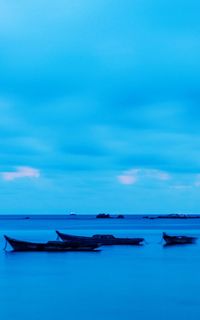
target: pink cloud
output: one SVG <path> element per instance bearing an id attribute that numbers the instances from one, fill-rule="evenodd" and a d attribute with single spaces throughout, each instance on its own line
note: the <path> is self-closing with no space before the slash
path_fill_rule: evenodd
<path id="1" fill-rule="evenodd" d="M 119 178 L 118 179 L 120 183 L 125 185 L 129 185 L 133 184 L 137 182 L 137 178 L 133 176 L 129 175 L 121 175 L 117 177 Z"/>
<path id="2" fill-rule="evenodd" d="M 38 178 L 40 175 L 40 171 L 37 169 L 31 167 L 23 166 L 22 167 L 18 167 L 17 166 L 16 171 L 4 172 L 2 172 L 3 179 L 7 181 L 11 181 L 16 179 L 25 178 Z"/>
<path id="3" fill-rule="evenodd" d="M 139 169 L 133 169 L 129 170 L 125 172 L 121 175 L 117 176 L 118 181 L 122 184 L 127 185 L 131 185 L 136 183 L 138 179 L 138 178 L 137 174 L 138 176 Z"/>
<path id="4" fill-rule="evenodd" d="M 131 169 L 124 172 L 120 175 L 116 177 L 121 184 L 128 185 L 134 184 L 138 182 L 138 180 L 145 179 L 149 179 L 165 181 L 166 181 L 172 178 L 171 177 L 167 172 L 165 172 L 155 169 L 144 169 L 140 168 L 136 169 Z"/>

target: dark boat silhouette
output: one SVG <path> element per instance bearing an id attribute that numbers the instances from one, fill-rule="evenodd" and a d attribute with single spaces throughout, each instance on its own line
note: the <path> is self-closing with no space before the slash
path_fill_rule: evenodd
<path id="1" fill-rule="evenodd" d="M 104 245 L 140 245 L 144 240 L 144 238 L 118 238 L 112 235 L 107 234 L 105 235 L 101 234 L 97 234 L 90 237 L 84 236 L 69 235 L 69 234 L 62 233 L 58 231 L 56 231 L 56 232 L 60 239 L 61 239 L 64 241 L 80 241 L 83 243 L 91 241 L 97 244 Z"/>
<path id="2" fill-rule="evenodd" d="M 195 237 L 187 236 L 183 235 L 179 235 L 175 236 L 176 235 L 171 236 L 173 235 L 168 235 L 167 233 L 163 232 L 163 238 L 165 241 L 167 245 L 172 245 L 191 244 L 196 243 L 194 242 L 198 239 Z"/>
<path id="3" fill-rule="evenodd" d="M 124 219 L 125 218 L 124 215 L 120 214 L 119 215 L 118 214 L 116 218 L 119 219 Z"/>
<path id="4" fill-rule="evenodd" d="M 107 219 L 111 218 L 110 214 L 101 213 L 97 215 L 96 218 L 101 219 Z"/>
<path id="5" fill-rule="evenodd" d="M 96 243 L 90 243 L 92 242 L 84 243 L 76 241 L 63 242 L 61 241 L 49 241 L 45 243 L 40 243 L 24 241 L 19 240 L 11 238 L 6 235 L 4 235 L 5 240 L 10 244 L 14 251 L 40 251 L 57 252 L 78 251 L 97 251 L 96 249 L 100 246 Z"/>

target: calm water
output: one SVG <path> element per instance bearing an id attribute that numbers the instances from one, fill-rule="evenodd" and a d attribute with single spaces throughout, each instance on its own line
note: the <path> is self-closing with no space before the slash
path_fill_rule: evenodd
<path id="1" fill-rule="evenodd" d="M 58 317 L 76 320 L 82 319 L 93 320 L 142 320 L 146 319 L 163 320 L 173 319 L 190 320 L 200 319 L 200 240 L 194 245 L 166 248 L 162 247 L 161 238 L 162 231 L 168 231 L 172 233 L 182 233 L 200 236 L 200 220 L 152 220 L 132 219 L 116 220 L 118 219 L 102 220 L 85 218 L 65 220 L 45 219 L 34 220 L 30 219 L 24 220 L 0 219 L 1 250 L 4 246 L 3 233 L 17 238 L 40 241 L 55 240 L 56 236 L 54 230 L 58 229 L 74 234 L 91 235 L 95 233 L 109 233 L 120 236 L 140 236 L 145 237 L 147 243 L 141 247 L 103 247 L 101 252 L 97 253 L 12 253 L 0 251 L 0 315 L 2 319 L 11 320 L 17 319 L 24 320 L 37 320 L 45 319 L 54 320 Z"/>

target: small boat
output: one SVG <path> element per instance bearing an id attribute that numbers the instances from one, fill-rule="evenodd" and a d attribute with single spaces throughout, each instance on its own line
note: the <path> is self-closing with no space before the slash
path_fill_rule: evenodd
<path id="1" fill-rule="evenodd" d="M 49 241 L 45 243 L 39 243 L 24 241 L 14 239 L 4 235 L 5 240 L 10 244 L 14 251 L 40 251 L 57 252 L 78 251 L 98 251 L 100 250 L 95 250 L 100 246 L 96 243 L 84 243 L 76 241 L 63 242 L 61 241 Z"/>
<path id="2" fill-rule="evenodd" d="M 183 235 L 173 236 L 169 235 L 164 232 L 163 233 L 163 238 L 165 241 L 167 245 L 171 245 L 188 244 L 192 244 L 198 239 L 195 237 L 187 236 Z"/>
<path id="3" fill-rule="evenodd" d="M 118 238 L 112 235 L 107 234 L 105 235 L 101 234 L 97 234 L 90 237 L 84 236 L 78 236 L 66 234 L 56 231 L 58 237 L 64 241 L 81 241 L 82 243 L 86 243 L 89 241 L 95 242 L 96 244 L 103 245 L 140 245 L 144 240 L 144 238 Z"/>
<path id="4" fill-rule="evenodd" d="M 101 213 L 97 215 L 96 218 L 101 219 L 107 219 L 111 218 L 110 214 Z"/>
<path id="5" fill-rule="evenodd" d="M 118 214 L 116 218 L 119 219 L 124 219 L 125 218 L 124 215 L 120 214 L 119 215 Z"/>

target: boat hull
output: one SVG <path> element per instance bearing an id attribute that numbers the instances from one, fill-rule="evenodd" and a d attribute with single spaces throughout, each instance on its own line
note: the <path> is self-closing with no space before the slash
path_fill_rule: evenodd
<path id="1" fill-rule="evenodd" d="M 113 237 L 111 238 L 107 237 L 106 239 L 106 235 L 105 235 L 101 237 L 101 235 L 95 235 L 90 237 L 82 236 L 78 236 L 66 234 L 56 231 L 56 232 L 60 239 L 61 239 L 64 241 L 81 241 L 82 243 L 91 242 L 91 241 L 97 244 L 104 245 L 141 245 L 144 240 L 143 238 L 117 238 Z"/>
<path id="2" fill-rule="evenodd" d="M 189 244 L 193 244 L 195 243 L 197 239 L 196 237 L 182 236 L 172 236 L 168 235 L 165 233 L 163 233 L 163 238 L 167 246 L 168 245 L 178 245 Z"/>
<path id="3" fill-rule="evenodd" d="M 10 245 L 14 251 L 36 251 L 43 252 L 41 251 L 53 252 L 57 252 L 78 251 L 94 251 L 98 248 L 97 244 L 83 244 L 79 242 L 76 242 L 72 241 L 68 243 L 59 241 L 51 241 L 44 243 L 40 243 L 30 242 L 13 239 L 7 236 L 4 236 L 6 240 Z"/>

